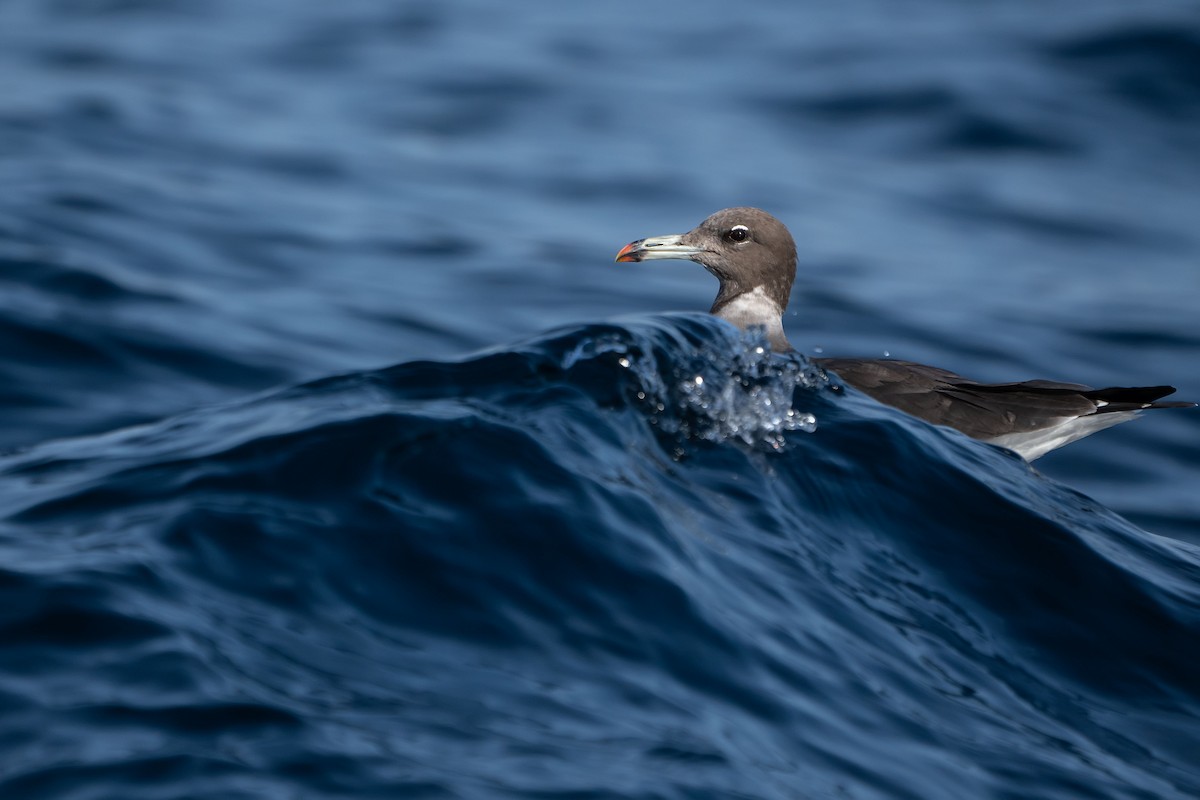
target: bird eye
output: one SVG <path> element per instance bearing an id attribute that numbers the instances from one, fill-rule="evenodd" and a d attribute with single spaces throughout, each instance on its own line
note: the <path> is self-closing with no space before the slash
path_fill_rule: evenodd
<path id="1" fill-rule="evenodd" d="M 735 242 L 743 242 L 749 238 L 749 229 L 744 225 L 736 225 L 727 231 L 724 238 L 728 241 Z"/>

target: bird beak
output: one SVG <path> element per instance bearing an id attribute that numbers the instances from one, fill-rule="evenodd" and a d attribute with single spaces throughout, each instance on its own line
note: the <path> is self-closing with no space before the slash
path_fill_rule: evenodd
<path id="1" fill-rule="evenodd" d="M 694 246 L 681 244 L 683 234 L 651 237 L 632 242 L 621 249 L 616 256 L 615 262 L 638 262 L 646 260 L 663 259 L 671 259 L 694 260 L 703 250 Z"/>

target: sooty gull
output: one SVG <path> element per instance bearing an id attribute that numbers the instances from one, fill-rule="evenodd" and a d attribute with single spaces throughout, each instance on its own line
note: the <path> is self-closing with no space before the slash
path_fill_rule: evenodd
<path id="1" fill-rule="evenodd" d="M 1031 461 L 1054 449 L 1105 428 L 1133 418 L 1141 409 L 1192 407 L 1194 403 L 1157 401 L 1176 390 L 1172 386 L 1092 388 L 1084 385 L 1041 380 L 994 384 L 980 383 L 942 369 L 905 361 L 880 359 L 814 358 L 811 362 L 835 373 L 846 383 L 879 401 L 934 424 L 949 426 L 971 436 L 1012 450 Z M 615 257 L 619 263 L 659 259 L 683 259 L 698 262 L 719 279 L 719 291 L 709 312 L 743 329 L 761 325 L 774 352 L 792 351 L 781 323 L 795 277 L 797 250 L 787 227 L 771 215 L 757 208 L 741 207 L 717 211 L 689 233 L 643 238 L 624 246 Z"/>

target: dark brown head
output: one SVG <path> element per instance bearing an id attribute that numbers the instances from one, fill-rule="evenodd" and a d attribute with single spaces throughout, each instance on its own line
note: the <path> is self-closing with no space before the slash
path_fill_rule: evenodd
<path id="1" fill-rule="evenodd" d="M 720 288 L 711 310 L 715 314 L 736 298 L 758 288 L 783 311 L 787 306 L 795 275 L 797 256 L 794 241 L 786 226 L 767 212 L 751 207 L 736 207 L 715 212 L 687 234 L 658 236 L 635 241 L 621 249 L 616 258 L 617 262 L 631 262 L 655 259 L 686 259 L 699 263 L 719 279 Z"/>

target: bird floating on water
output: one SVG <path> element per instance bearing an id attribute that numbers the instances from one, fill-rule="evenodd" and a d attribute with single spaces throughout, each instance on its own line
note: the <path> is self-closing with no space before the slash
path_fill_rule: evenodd
<path id="1" fill-rule="evenodd" d="M 1144 409 L 1194 407 L 1194 403 L 1159 400 L 1175 391 L 1171 386 L 1092 388 L 1084 385 L 1043 380 L 991 384 L 978 382 L 939 368 L 906 361 L 883 359 L 815 358 L 811 362 L 838 375 L 841 380 L 878 401 L 934 424 L 952 427 L 973 438 L 1011 449 L 1030 461 L 1068 443 L 1132 418 Z M 626 245 L 616 254 L 617 263 L 662 259 L 680 259 L 698 262 L 719 279 L 719 291 L 709 312 L 743 329 L 763 327 L 774 352 L 792 351 L 781 324 L 796 273 L 797 253 L 794 241 L 785 224 L 758 208 L 740 207 L 717 211 L 688 233 L 644 238 Z"/>

